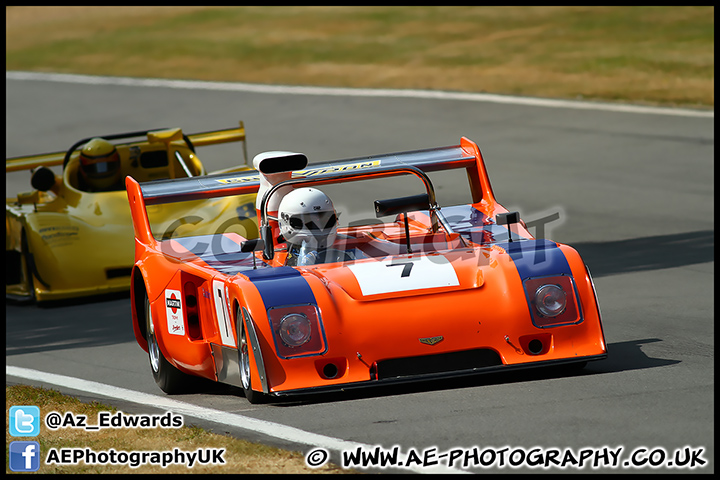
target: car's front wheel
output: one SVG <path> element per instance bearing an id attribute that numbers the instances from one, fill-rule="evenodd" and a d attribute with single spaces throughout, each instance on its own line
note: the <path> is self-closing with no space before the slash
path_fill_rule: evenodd
<path id="1" fill-rule="evenodd" d="M 21 236 L 21 282 L 25 287 L 28 294 L 27 300 L 33 303 L 36 299 L 33 277 L 33 267 L 34 265 L 33 260 L 29 251 L 29 247 L 26 233 L 23 229 Z"/>
<path id="2" fill-rule="evenodd" d="M 246 329 L 241 310 L 238 308 L 237 315 L 240 332 L 239 336 L 238 349 L 240 369 L 241 385 L 246 399 L 251 403 L 261 403 L 265 401 L 267 397 L 261 392 L 252 389 L 250 361 L 250 355 L 249 353 L 250 345 L 247 339 Z"/>
<path id="3" fill-rule="evenodd" d="M 152 315 L 152 311 L 147 293 L 145 296 L 144 309 L 146 324 L 146 336 L 150 366 L 154 378 L 158 386 L 167 394 L 173 394 L 184 393 L 191 389 L 197 382 L 197 378 L 186 374 L 180 371 L 166 360 L 161 351 L 158 342 Z"/>

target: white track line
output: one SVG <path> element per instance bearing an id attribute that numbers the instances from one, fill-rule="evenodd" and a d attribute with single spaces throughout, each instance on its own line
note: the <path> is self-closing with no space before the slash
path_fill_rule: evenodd
<path id="1" fill-rule="evenodd" d="M 560 108 L 676 116 L 714 118 L 714 111 L 656 107 L 595 102 L 565 100 L 478 93 L 451 92 L 427 90 L 393 89 L 365 89 L 254 84 L 235 82 L 219 82 L 161 79 L 99 76 L 70 74 L 6 71 L 6 80 L 42 81 L 98 85 L 108 85 L 173 88 L 182 89 L 224 91 L 236 91 L 257 93 L 307 95 L 410 98 L 471 101 L 556 108 Z"/>
<path id="2" fill-rule="evenodd" d="M 195 405 L 165 397 L 131 390 L 77 378 L 6 365 L 6 376 L 15 377 L 63 387 L 92 394 L 165 410 L 191 417 L 255 432 L 275 438 L 299 444 L 336 451 L 355 450 L 360 447 L 366 451 L 373 449 L 374 445 L 363 444 L 317 434 L 292 427 L 280 424 Z M 417 473 L 469 473 L 439 465 L 437 467 L 415 468 L 406 468 Z M 402 461 L 406 460 L 401 453 L 397 458 Z"/>

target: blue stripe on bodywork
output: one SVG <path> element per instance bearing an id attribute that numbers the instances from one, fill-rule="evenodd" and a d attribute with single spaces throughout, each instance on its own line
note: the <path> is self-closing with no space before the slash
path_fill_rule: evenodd
<path id="1" fill-rule="evenodd" d="M 502 248 L 508 253 L 513 260 L 515 265 L 522 280 L 532 277 L 539 277 L 553 275 L 571 275 L 571 269 L 564 254 L 560 249 L 556 243 L 545 239 L 537 240 L 523 240 L 496 244 Z"/>
<path id="2" fill-rule="evenodd" d="M 269 267 L 263 262 L 253 263 L 251 253 L 240 252 L 240 245 L 222 235 L 201 236 L 172 239 L 195 255 L 217 271 L 230 275 L 240 273 L 246 276 L 257 288 L 267 309 L 287 305 L 310 304 L 316 305 L 316 301 L 312 290 L 307 282 L 298 271 L 291 267 Z"/>
<path id="3" fill-rule="evenodd" d="M 535 319 L 534 309 L 531 304 L 532 293 L 528 291 L 525 281 L 529 278 L 556 276 L 564 275 L 570 278 L 576 301 L 576 306 L 579 317 L 571 322 L 565 324 L 582 322 L 584 318 L 579 296 L 568 261 L 557 243 L 543 239 L 538 240 L 524 240 L 504 243 L 500 245 L 512 258 L 521 279 L 533 325 L 538 326 Z M 537 328 L 545 328 L 559 325 L 545 325 Z"/>
<path id="4" fill-rule="evenodd" d="M 288 305 L 309 304 L 316 305 L 316 300 L 311 288 L 300 272 L 291 267 L 278 267 L 241 272 L 253 283 L 260 293 L 266 308 L 267 309 Z"/>

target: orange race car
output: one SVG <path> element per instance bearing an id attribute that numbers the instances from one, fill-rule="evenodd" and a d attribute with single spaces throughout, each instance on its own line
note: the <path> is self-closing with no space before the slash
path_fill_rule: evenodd
<path id="1" fill-rule="evenodd" d="M 149 354 L 151 370 L 160 388 L 170 394 L 184 391 L 194 376 L 241 387 L 250 403 L 274 397 L 558 364 L 581 365 L 607 356 L 599 308 L 590 274 L 576 249 L 532 236 L 516 212 L 509 212 L 495 200 L 480 151 L 474 142 L 462 137 L 460 145 L 309 165 L 303 153 L 267 152 L 254 157 L 255 171 L 143 183 L 125 179 L 135 232 L 136 260 L 132 274 L 132 318 L 137 343 Z M 261 239 L 247 239 L 234 232 L 196 230 L 193 225 L 167 239 L 154 231 L 145 209 L 151 205 L 256 193 Z M 451 178 L 450 188 L 436 188 L 436 179 L 458 171 L 460 180 Z M 462 182 L 467 185 L 468 201 L 452 204 Z M 367 202 L 356 199 L 363 194 L 371 197 Z M 355 215 L 353 207 L 368 207 Z M 435 193 L 444 192 L 450 203 Z"/>

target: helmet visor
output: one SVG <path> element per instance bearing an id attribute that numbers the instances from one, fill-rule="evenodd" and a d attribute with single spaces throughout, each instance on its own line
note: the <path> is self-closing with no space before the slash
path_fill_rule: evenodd
<path id="1" fill-rule="evenodd" d="M 317 231 L 321 232 L 331 229 L 336 225 L 337 219 L 335 212 L 330 211 L 326 212 L 322 212 L 306 214 L 300 214 L 290 215 L 288 219 L 288 223 L 290 227 L 296 230 L 301 230 L 305 228 L 311 231 Z"/>
<path id="2" fill-rule="evenodd" d="M 112 152 L 111 154 L 92 157 L 84 155 L 80 155 L 80 160 L 81 166 L 85 174 L 95 177 L 105 177 L 115 174 L 120 168 L 120 162 L 117 152 Z"/>

